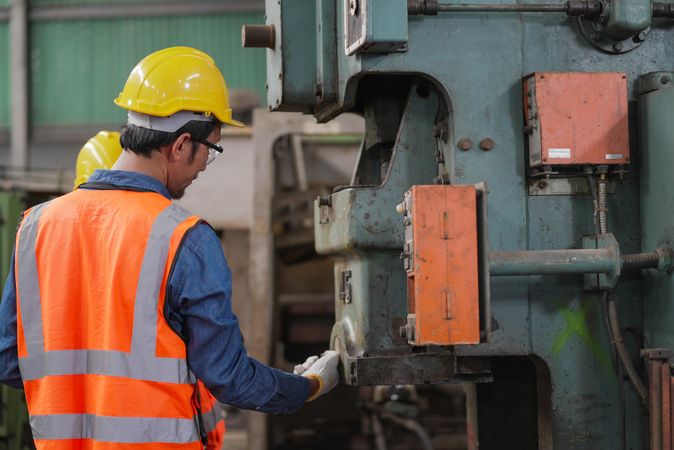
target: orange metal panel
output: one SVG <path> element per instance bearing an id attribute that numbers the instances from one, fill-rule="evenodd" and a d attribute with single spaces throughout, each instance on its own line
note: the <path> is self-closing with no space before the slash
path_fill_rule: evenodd
<path id="1" fill-rule="evenodd" d="M 628 112 L 627 81 L 624 73 L 534 73 L 524 79 L 524 99 L 525 119 L 530 133 L 529 139 L 530 162 L 531 166 L 544 165 L 621 164 L 629 163 Z"/>
<path id="2" fill-rule="evenodd" d="M 410 313 L 414 315 L 414 335 L 412 341 L 415 345 L 447 345 L 479 343 L 479 306 L 476 196 L 475 186 L 439 186 L 414 186 L 410 192 L 411 197 L 409 214 L 412 230 L 412 242 L 408 249 L 410 253 L 410 263 L 408 269 L 408 300 Z"/>

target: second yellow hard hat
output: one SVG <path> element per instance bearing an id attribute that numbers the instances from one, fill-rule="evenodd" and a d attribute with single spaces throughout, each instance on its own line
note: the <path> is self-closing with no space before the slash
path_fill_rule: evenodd
<path id="1" fill-rule="evenodd" d="M 76 176 L 74 186 L 75 190 L 81 184 L 87 181 L 96 169 L 110 169 L 114 164 L 121 154 L 123 150 L 120 143 L 120 132 L 101 131 L 91 138 L 87 142 L 81 149 L 78 155 L 76 163 Z"/>

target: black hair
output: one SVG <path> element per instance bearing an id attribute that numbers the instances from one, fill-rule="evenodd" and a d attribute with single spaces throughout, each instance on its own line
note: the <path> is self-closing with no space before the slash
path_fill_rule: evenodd
<path id="1" fill-rule="evenodd" d="M 193 121 L 187 123 L 175 132 L 172 133 L 148 129 L 128 124 L 121 128 L 120 142 L 123 149 L 131 151 L 136 154 L 150 158 L 152 152 L 158 150 L 162 147 L 173 144 L 182 133 L 190 133 L 193 142 L 191 158 L 194 158 L 199 146 L 198 140 L 206 140 L 216 126 L 222 125 L 219 121 Z"/>

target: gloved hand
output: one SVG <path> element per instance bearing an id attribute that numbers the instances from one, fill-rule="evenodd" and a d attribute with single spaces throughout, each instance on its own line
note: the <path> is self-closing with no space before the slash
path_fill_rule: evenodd
<path id="1" fill-rule="evenodd" d="M 294 371 L 292 372 L 296 375 L 301 375 L 313 365 L 319 358 L 319 356 L 315 355 L 308 357 L 305 362 L 299 365 L 294 366 Z"/>
<path id="2" fill-rule="evenodd" d="M 318 381 L 319 385 L 318 390 L 306 401 L 311 401 L 332 390 L 339 383 L 339 375 L 338 371 L 339 355 L 337 351 L 328 350 L 322 354 L 320 358 L 316 356 L 309 357 L 302 365 L 295 366 L 294 373 L 308 378 L 312 378 Z"/>

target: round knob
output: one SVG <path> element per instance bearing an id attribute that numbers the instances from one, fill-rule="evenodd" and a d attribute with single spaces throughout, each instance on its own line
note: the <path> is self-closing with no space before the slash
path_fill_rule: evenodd
<path id="1" fill-rule="evenodd" d="M 242 30 L 242 46 L 246 48 L 264 48 L 275 49 L 275 29 L 274 25 L 243 25 Z"/>

